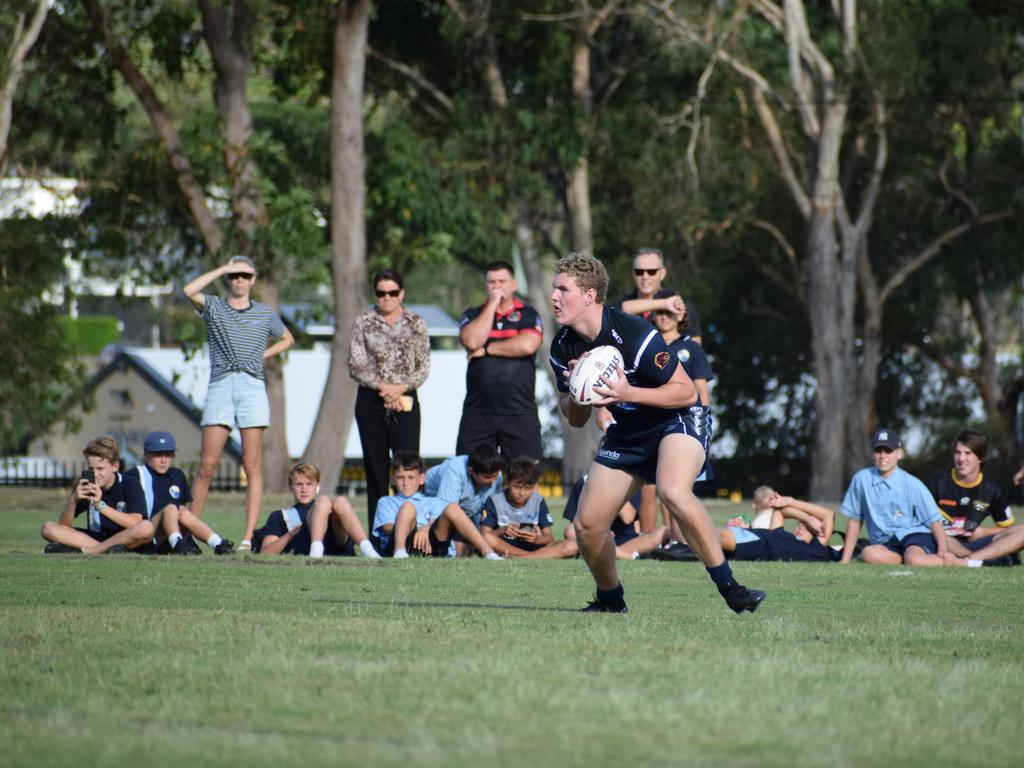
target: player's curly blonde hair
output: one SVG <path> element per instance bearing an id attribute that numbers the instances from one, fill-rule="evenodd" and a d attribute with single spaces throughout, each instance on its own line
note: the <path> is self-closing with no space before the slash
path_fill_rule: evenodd
<path id="1" fill-rule="evenodd" d="M 565 274 L 574 280 L 583 293 L 593 288 L 596 293 L 595 302 L 602 305 L 606 300 L 609 281 L 608 273 L 602 263 L 594 257 L 587 254 L 571 253 L 556 262 L 554 269 L 556 274 Z"/>

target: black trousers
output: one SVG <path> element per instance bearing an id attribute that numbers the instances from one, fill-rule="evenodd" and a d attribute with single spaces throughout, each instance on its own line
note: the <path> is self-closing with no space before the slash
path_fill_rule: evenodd
<path id="1" fill-rule="evenodd" d="M 409 412 L 396 412 L 385 409 L 383 400 L 376 390 L 359 386 L 355 408 L 355 417 L 359 432 L 367 483 L 368 510 L 367 515 L 367 535 L 372 537 L 375 512 L 377 503 L 380 498 L 388 495 L 391 454 L 397 450 L 419 451 L 421 416 L 419 403 L 415 391 L 408 393 L 413 396 L 413 409 Z"/>
<path id="2" fill-rule="evenodd" d="M 485 443 L 493 445 L 503 454 L 508 461 L 524 456 L 540 461 L 542 457 L 541 432 L 539 417 L 536 411 L 519 414 L 495 414 L 464 410 L 457 438 L 456 455 L 468 455 L 478 444 Z"/>

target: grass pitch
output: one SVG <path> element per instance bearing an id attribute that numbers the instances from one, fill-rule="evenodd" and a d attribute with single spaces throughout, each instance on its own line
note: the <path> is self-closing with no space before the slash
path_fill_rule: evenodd
<path id="1" fill-rule="evenodd" d="M 63 492 L 0 490 L 0 766 L 214 765 L 553 766 L 656 765 L 716 766 L 1021 765 L 1024 743 L 1018 724 L 1024 711 L 1024 569 L 919 569 L 818 564 L 735 564 L 741 582 L 769 591 L 760 611 L 736 617 L 725 607 L 699 564 L 640 561 L 621 564 L 630 615 L 579 615 L 593 588 L 583 562 L 328 559 L 314 565 L 302 558 L 243 556 L 182 558 L 44 556 L 38 528 L 60 510 Z M 213 498 L 204 518 L 236 541 L 242 521 L 240 496 Z M 712 510 L 719 521 L 743 509 L 725 504 Z"/>

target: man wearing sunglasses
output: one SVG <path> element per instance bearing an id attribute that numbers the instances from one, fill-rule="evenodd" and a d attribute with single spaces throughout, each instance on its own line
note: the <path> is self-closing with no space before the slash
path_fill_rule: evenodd
<path id="1" fill-rule="evenodd" d="M 697 344 L 702 344 L 702 331 L 694 304 L 690 299 L 683 299 L 674 290 L 672 296 L 665 298 L 654 298 L 658 292 L 669 290 L 663 288 L 662 283 L 667 273 L 661 251 L 655 248 L 644 247 L 637 250 L 633 259 L 633 278 L 637 289 L 612 303 L 612 306 L 619 308 L 628 313 L 649 318 L 650 313 L 657 310 L 669 310 L 681 315 L 685 312 L 689 323 L 689 335 Z"/>
<path id="2" fill-rule="evenodd" d="M 538 460 L 542 458 L 539 420 L 535 396 L 535 354 L 543 339 L 543 328 L 539 313 L 516 297 L 517 284 L 511 263 L 499 260 L 489 263 L 485 270 L 487 298 L 482 306 L 466 309 L 460 320 L 460 342 L 467 352 L 466 393 L 456 446 L 456 455 L 467 455 L 481 443 L 493 445 L 508 459 L 526 456 Z"/>

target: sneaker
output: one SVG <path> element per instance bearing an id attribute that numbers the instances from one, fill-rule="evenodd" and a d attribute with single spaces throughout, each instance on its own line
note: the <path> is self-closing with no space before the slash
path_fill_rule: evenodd
<path id="1" fill-rule="evenodd" d="M 68 554 L 75 553 L 80 554 L 81 550 L 56 542 L 49 542 L 44 548 L 44 554 Z"/>
<path id="2" fill-rule="evenodd" d="M 617 605 L 605 603 L 597 599 L 596 594 L 593 600 L 588 603 L 586 607 L 582 608 L 579 612 L 593 612 L 616 613 L 623 614 L 628 613 L 628 606 L 623 602 Z"/>
<path id="3" fill-rule="evenodd" d="M 252 544 L 250 540 L 242 540 L 236 549 L 240 552 L 248 552 L 252 551 Z"/>
<path id="4" fill-rule="evenodd" d="M 105 553 L 108 554 L 126 554 L 129 550 L 125 546 L 120 544 L 116 544 L 107 549 Z"/>
<path id="5" fill-rule="evenodd" d="M 484 556 L 484 560 L 495 561 L 499 561 L 505 559 L 492 550 Z"/>
<path id="6" fill-rule="evenodd" d="M 233 543 L 229 540 L 224 539 L 215 547 L 214 552 L 217 555 L 229 555 L 235 552 Z"/>
<path id="7" fill-rule="evenodd" d="M 201 554 L 199 547 L 191 537 L 185 537 L 179 540 L 172 550 L 170 554 L 179 555 L 197 555 Z"/>
<path id="8" fill-rule="evenodd" d="M 745 611 L 754 612 L 767 596 L 764 591 L 748 589 L 734 582 L 728 585 L 719 586 L 719 590 L 729 607 L 737 613 L 741 613 Z"/>
<path id="9" fill-rule="evenodd" d="M 1014 565 L 1013 561 L 1011 556 L 1008 555 L 999 557 L 983 560 L 982 565 L 986 567 L 1010 567 Z"/>

